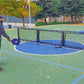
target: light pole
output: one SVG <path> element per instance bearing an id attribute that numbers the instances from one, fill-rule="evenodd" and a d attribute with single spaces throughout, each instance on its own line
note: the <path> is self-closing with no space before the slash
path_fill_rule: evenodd
<path id="1" fill-rule="evenodd" d="M 9 26 L 9 18 L 7 14 L 7 26 Z"/>
<path id="2" fill-rule="evenodd" d="M 31 28 L 31 15 L 30 4 L 30 0 L 28 0 L 29 6 L 29 28 Z"/>

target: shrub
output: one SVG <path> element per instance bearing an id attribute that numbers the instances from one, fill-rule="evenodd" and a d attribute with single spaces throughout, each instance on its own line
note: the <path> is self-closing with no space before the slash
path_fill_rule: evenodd
<path id="1" fill-rule="evenodd" d="M 51 25 L 60 24 L 71 24 L 71 22 L 48 22 L 47 25 Z M 45 22 L 36 22 L 36 26 L 40 26 L 45 25 Z"/>
<path id="2" fill-rule="evenodd" d="M 49 22 L 48 25 L 59 24 L 71 24 L 71 22 Z"/>
<path id="3" fill-rule="evenodd" d="M 45 25 L 45 22 L 36 22 L 36 26 L 40 26 Z"/>

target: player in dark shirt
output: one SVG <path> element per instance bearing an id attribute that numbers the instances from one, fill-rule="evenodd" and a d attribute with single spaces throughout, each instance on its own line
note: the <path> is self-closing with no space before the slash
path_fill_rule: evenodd
<path id="1" fill-rule="evenodd" d="M 8 35 L 6 33 L 3 27 L 3 20 L 4 20 L 1 14 L 0 15 L 0 49 L 1 47 L 1 35 L 3 35 L 6 39 L 7 37 L 8 41 L 12 41 Z"/>
<path id="2" fill-rule="evenodd" d="M 1 48 L 1 35 L 3 35 L 6 39 L 7 37 L 8 41 L 12 41 L 8 35 L 6 33 L 3 27 L 3 20 L 4 20 L 0 12 L 0 50 Z M 0 67 L 0 71 L 2 71 L 4 69 Z"/>

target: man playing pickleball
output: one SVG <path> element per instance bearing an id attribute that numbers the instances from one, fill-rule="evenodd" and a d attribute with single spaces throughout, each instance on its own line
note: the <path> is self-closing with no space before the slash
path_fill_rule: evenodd
<path id="1" fill-rule="evenodd" d="M 8 41 L 12 41 L 8 35 L 6 33 L 3 27 L 3 20 L 4 20 L 0 12 L 0 50 L 1 48 L 1 35 L 3 35 L 6 39 L 7 37 Z M 0 68 L 0 71 L 4 69 Z"/>
<path id="2" fill-rule="evenodd" d="M 0 49 L 1 47 L 1 35 L 3 35 L 6 39 L 7 37 L 8 41 L 12 41 L 8 35 L 6 33 L 3 27 L 3 20 L 4 20 L 0 12 Z"/>

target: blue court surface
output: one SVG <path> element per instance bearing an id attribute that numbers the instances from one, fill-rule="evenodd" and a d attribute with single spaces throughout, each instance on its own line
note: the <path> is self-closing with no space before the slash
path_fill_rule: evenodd
<path id="1" fill-rule="evenodd" d="M 9 26 L 4 26 L 4 29 L 9 29 Z M 15 26 L 11 26 L 11 28 L 17 28 Z"/>
<path id="2" fill-rule="evenodd" d="M 77 33 L 84 34 L 84 30 L 79 30 L 81 31 L 77 31 L 79 32 Z"/>
<path id="3" fill-rule="evenodd" d="M 84 45 L 76 42 L 70 41 L 66 41 L 65 46 L 65 47 L 61 47 L 60 45 L 61 41 L 59 40 L 48 40 L 50 41 L 46 40 L 42 40 L 41 42 L 45 42 L 43 41 L 48 42 L 53 42 L 51 43 L 56 44 L 60 46 L 54 46 L 45 44 L 41 44 L 34 42 L 24 42 L 17 46 L 15 46 L 15 50 L 17 50 L 17 51 L 29 54 L 43 55 L 55 55 L 68 54 L 78 52 L 81 50 L 75 49 L 74 50 L 73 47 L 75 47 L 79 48 L 77 47 L 84 48 Z M 68 46 L 72 47 L 72 48 L 68 48 L 70 47 Z M 68 47 L 66 47 L 67 45 Z"/>

